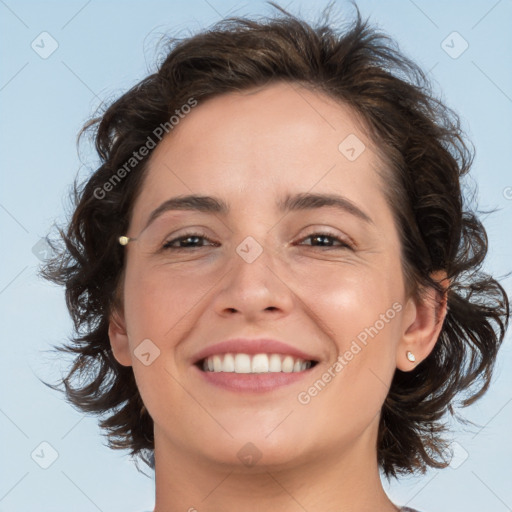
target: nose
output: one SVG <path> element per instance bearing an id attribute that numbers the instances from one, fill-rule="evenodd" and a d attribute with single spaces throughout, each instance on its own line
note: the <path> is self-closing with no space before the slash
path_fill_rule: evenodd
<path id="1" fill-rule="evenodd" d="M 230 262 L 231 268 L 222 281 L 214 299 L 214 309 L 219 316 L 229 316 L 237 313 L 252 322 L 262 319 L 275 318 L 285 316 L 291 311 L 295 298 L 290 283 L 286 283 L 285 266 L 279 263 L 277 257 L 269 250 L 258 244 L 264 250 L 253 260 L 244 256 L 254 250 L 257 242 L 249 240 L 246 244 L 241 243 Z M 244 254 L 244 250 L 249 249 Z"/>

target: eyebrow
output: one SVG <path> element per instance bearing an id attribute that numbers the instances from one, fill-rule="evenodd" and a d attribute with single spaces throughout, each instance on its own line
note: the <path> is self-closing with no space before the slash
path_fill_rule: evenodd
<path id="1" fill-rule="evenodd" d="M 293 211 L 300 211 L 317 209 L 325 207 L 333 207 L 339 210 L 352 215 L 369 224 L 375 224 L 368 214 L 367 214 L 347 198 L 336 194 L 312 193 L 299 193 L 292 195 L 288 194 L 282 199 L 277 202 L 277 207 L 280 212 L 285 213 Z M 222 199 L 210 196 L 194 195 L 186 195 L 168 199 L 155 209 L 151 213 L 144 229 L 148 227 L 154 220 L 165 212 L 170 211 L 187 210 L 213 214 L 228 215 L 230 211 L 229 205 Z"/>

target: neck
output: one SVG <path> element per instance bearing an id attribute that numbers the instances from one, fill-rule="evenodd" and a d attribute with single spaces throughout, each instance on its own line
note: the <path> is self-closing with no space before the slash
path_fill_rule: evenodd
<path id="1" fill-rule="evenodd" d="M 303 510 L 329 512 L 396 512 L 400 510 L 388 498 L 382 486 L 375 453 L 375 431 L 369 428 L 349 449 L 319 453 L 313 459 L 309 453 L 301 462 L 294 459 L 293 463 L 266 465 L 259 462 L 253 466 L 223 463 L 192 456 L 190 452 L 170 442 L 155 425 L 155 455 L 156 497 L 155 512 L 212 512 L 216 511 L 231 512 L 246 510 L 249 502 L 251 510 L 278 510 L 282 512 L 295 512 Z"/>

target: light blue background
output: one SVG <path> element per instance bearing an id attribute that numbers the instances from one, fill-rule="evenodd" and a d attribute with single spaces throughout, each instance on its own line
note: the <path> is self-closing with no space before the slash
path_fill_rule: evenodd
<path id="1" fill-rule="evenodd" d="M 0 222 L 2 235 L 0 294 L 2 356 L 0 360 L 0 428 L 1 434 L 0 512 L 37 511 L 67 512 L 72 511 L 139 512 L 153 508 L 153 479 L 138 473 L 128 456 L 106 448 L 94 418 L 84 416 L 65 403 L 59 394 L 44 387 L 35 376 L 54 380 L 66 364 L 45 351 L 68 336 L 72 329 L 61 290 L 36 277 L 39 261 L 32 250 L 56 218 L 61 223 L 70 207 L 66 196 L 81 164 L 92 166 L 96 159 L 86 146 L 78 157 L 75 144 L 77 132 L 102 100 L 114 99 L 149 73 L 156 59 L 156 43 L 164 33 L 184 36 L 228 15 L 272 13 L 273 9 L 262 1 L 240 2 L 229 0 L 149 1 L 57 1 L 45 2 L 0 0 L 1 57 L 0 94 L 1 116 L 1 159 Z M 478 186 L 481 209 L 499 209 L 484 218 L 491 249 L 486 268 L 499 277 L 511 269 L 512 174 L 512 1 L 360 0 L 359 5 L 364 17 L 368 16 L 399 42 L 401 48 L 430 73 L 443 99 L 463 116 L 464 126 L 477 149 L 472 179 Z M 464 412 L 485 429 L 457 427 L 452 437 L 458 443 L 452 467 L 384 485 L 394 503 L 410 505 L 424 512 L 504 512 L 512 509 L 512 355 L 510 334 L 501 351 L 491 389 L 480 402 Z M 59 456 L 47 470 L 40 468 L 29 455 L 43 440 L 53 445 Z M 58 42 L 58 48 L 48 59 L 41 59 L 31 47 L 32 41 L 45 30 Z M 440 45 L 451 32 L 458 31 L 470 46 L 458 59 L 452 59 Z M 320 11 L 319 3 L 294 0 L 280 3 L 296 14 L 301 12 L 309 19 Z M 336 6 L 350 17 L 353 11 L 349 4 L 340 0 Z M 510 294 L 510 278 L 503 282 Z M 89 168 L 80 169 L 84 177 Z"/>

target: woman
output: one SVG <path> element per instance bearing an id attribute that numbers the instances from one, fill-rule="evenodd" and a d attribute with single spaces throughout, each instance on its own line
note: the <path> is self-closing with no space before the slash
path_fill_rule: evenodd
<path id="1" fill-rule="evenodd" d="M 239 18 L 223 21 L 212 29 L 173 44 L 159 70 L 117 100 L 86 128 L 96 127 L 96 148 L 103 164 L 76 193 L 76 209 L 62 237 L 66 245 L 44 271 L 45 277 L 65 286 L 69 309 L 78 331 L 66 349 L 77 356 L 63 383 L 68 399 L 83 410 L 106 415 L 101 423 L 113 448 L 128 449 L 156 470 L 156 512 L 239 510 L 370 512 L 412 511 L 392 503 L 382 488 L 379 471 L 390 477 L 450 464 L 442 419 L 459 393 L 473 391 L 463 403 L 469 405 L 486 391 L 508 321 L 509 301 L 498 281 L 478 271 L 487 251 L 486 232 L 477 217 L 463 207 L 460 180 L 473 161 L 454 114 L 433 97 L 424 73 L 358 15 L 344 33 L 322 23 L 314 27 L 282 10 L 280 17 L 257 21 Z"/>

